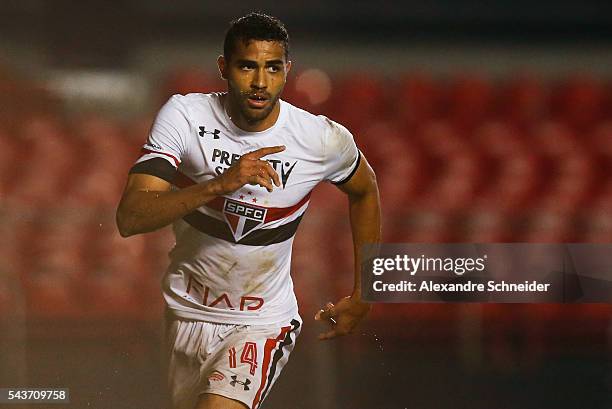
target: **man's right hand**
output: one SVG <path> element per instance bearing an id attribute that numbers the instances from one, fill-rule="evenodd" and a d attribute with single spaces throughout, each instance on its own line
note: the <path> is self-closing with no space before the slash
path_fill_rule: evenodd
<path id="1" fill-rule="evenodd" d="M 238 161 L 233 164 L 222 174 L 216 178 L 221 190 L 220 195 L 229 194 L 239 189 L 246 184 L 259 185 L 265 188 L 271 193 L 273 189 L 273 184 L 280 188 L 281 183 L 278 174 L 267 161 L 260 159 L 264 156 L 285 151 L 285 146 L 274 146 L 261 148 L 243 155 Z"/>
<path id="2" fill-rule="evenodd" d="M 273 184 L 280 187 L 280 181 L 278 175 L 268 162 L 260 159 L 264 156 L 284 151 L 285 146 L 275 146 L 262 148 L 244 155 L 221 175 L 206 182 L 200 183 L 172 192 L 170 183 L 163 179 L 147 174 L 130 174 L 117 213 L 117 225 L 122 236 L 126 237 L 155 230 L 167 225 L 191 212 L 219 196 L 234 192 L 246 184 L 261 185 L 269 191 L 273 190 Z"/>

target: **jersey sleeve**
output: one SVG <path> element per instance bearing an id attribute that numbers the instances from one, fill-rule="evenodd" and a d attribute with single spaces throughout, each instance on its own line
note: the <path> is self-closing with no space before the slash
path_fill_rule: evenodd
<path id="1" fill-rule="evenodd" d="M 349 130 L 340 124 L 326 118 L 327 125 L 325 132 L 324 140 L 326 164 L 326 173 L 325 180 L 329 181 L 334 184 L 341 184 L 347 182 L 353 175 L 359 166 L 360 158 L 360 154 L 353 137 Z"/>
<path id="2" fill-rule="evenodd" d="M 147 173 L 155 176 L 159 176 L 157 170 L 160 166 L 160 159 L 164 160 L 176 171 L 186 154 L 187 138 L 190 132 L 190 124 L 188 119 L 186 110 L 179 100 L 180 96 L 176 95 L 169 99 L 167 103 L 160 109 L 154 122 L 146 143 L 142 146 L 141 155 L 130 172 Z M 156 166 L 150 166 L 147 164 L 153 164 Z M 151 171 L 147 172 L 149 166 Z"/>

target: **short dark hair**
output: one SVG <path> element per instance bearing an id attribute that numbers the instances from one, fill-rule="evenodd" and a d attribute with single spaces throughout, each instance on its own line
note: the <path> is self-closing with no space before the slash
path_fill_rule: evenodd
<path id="1" fill-rule="evenodd" d="M 232 21 L 229 28 L 226 33 L 224 43 L 224 58 L 229 61 L 232 55 L 235 50 L 237 41 L 241 41 L 246 44 L 251 40 L 278 41 L 283 45 L 286 59 L 289 57 L 289 35 L 284 25 L 278 18 L 270 16 L 261 12 L 253 12 Z"/>

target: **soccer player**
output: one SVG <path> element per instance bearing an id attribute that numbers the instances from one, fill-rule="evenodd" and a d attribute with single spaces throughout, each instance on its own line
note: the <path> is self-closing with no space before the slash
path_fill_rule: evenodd
<path id="1" fill-rule="evenodd" d="M 359 259 L 362 244 L 380 241 L 380 219 L 379 198 L 375 175 L 347 129 L 324 116 L 315 116 L 280 99 L 291 65 L 287 30 L 278 19 L 259 13 L 252 13 L 232 22 L 225 38 L 223 55 L 217 59 L 220 74 L 227 82 L 227 93 L 174 95 L 159 111 L 141 156 L 131 170 L 117 213 L 119 232 L 125 237 L 155 230 L 172 223 L 177 243 L 170 254 L 171 262 L 163 281 L 163 291 L 168 313 L 169 382 L 173 407 L 179 409 L 228 409 L 259 408 L 288 359 L 302 325 L 289 271 L 293 237 L 308 204 L 311 191 L 320 181 L 330 181 L 348 195 L 354 246 L 355 282 L 352 295 L 342 299 L 335 305 L 328 303 L 315 317 L 331 326 L 319 338 L 325 340 L 350 333 L 371 309 L 361 299 Z"/>

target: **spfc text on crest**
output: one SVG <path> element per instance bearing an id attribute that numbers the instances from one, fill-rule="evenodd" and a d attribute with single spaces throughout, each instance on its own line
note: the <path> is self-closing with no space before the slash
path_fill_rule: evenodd
<path id="1" fill-rule="evenodd" d="M 250 232 L 259 227 L 264 223 L 267 212 L 267 209 L 262 207 L 252 205 L 236 201 L 229 199 L 225 199 L 223 214 L 233 234 L 235 240 L 238 241 Z"/>

